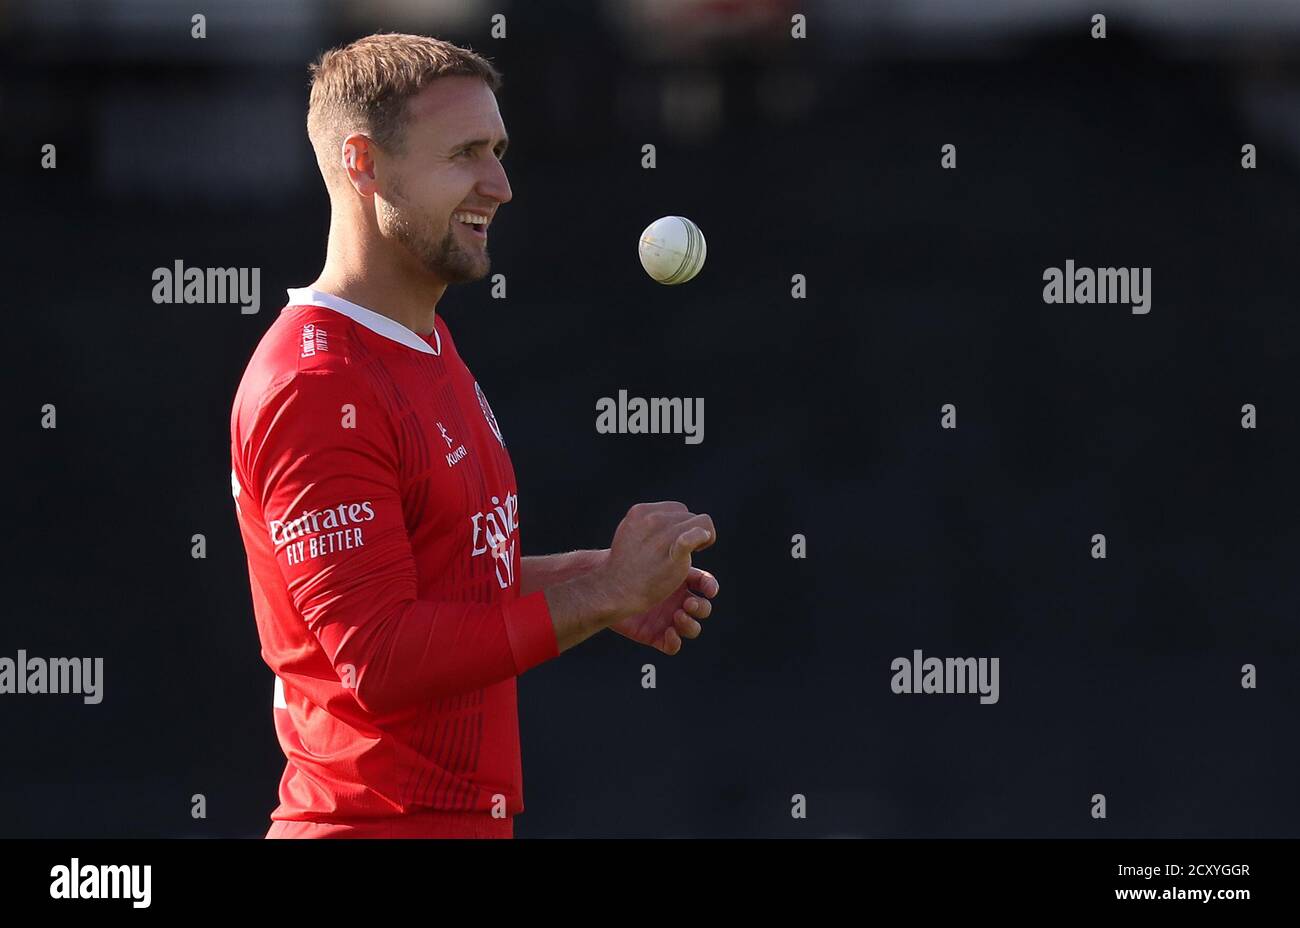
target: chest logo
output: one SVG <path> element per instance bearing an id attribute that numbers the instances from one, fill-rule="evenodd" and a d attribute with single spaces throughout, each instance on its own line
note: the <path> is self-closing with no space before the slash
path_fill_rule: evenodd
<path id="1" fill-rule="evenodd" d="M 465 446 L 461 443 L 454 451 L 448 452 L 445 456 L 449 467 L 453 467 L 463 459 L 467 454 Z M 448 433 L 442 422 L 436 423 L 448 448 L 452 448 L 455 443 Z"/>
<path id="2" fill-rule="evenodd" d="M 485 418 L 493 433 L 504 449 L 505 445 L 501 430 L 490 406 L 480 386 L 476 380 L 475 385 L 475 390 L 480 406 Z"/>

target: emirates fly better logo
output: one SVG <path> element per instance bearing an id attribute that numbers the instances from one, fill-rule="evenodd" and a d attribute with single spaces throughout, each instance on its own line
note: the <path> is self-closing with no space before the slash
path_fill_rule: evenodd
<path id="1" fill-rule="evenodd" d="M 326 331 L 311 323 L 302 326 L 301 337 L 301 358 L 313 357 L 318 352 L 328 351 L 328 340 Z"/>
<path id="2" fill-rule="evenodd" d="M 357 524 L 375 520 L 375 512 L 371 501 L 367 500 L 358 503 L 342 504 L 332 508 L 306 511 L 296 518 L 288 520 L 271 520 L 269 526 L 271 541 L 277 548 L 284 545 L 287 562 L 291 565 L 340 551 L 353 549 L 364 545 L 363 531 Z"/>

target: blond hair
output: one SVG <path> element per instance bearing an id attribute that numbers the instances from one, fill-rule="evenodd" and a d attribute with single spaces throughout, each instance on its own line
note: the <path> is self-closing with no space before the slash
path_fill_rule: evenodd
<path id="1" fill-rule="evenodd" d="M 307 131 L 323 174 L 337 162 L 342 139 L 354 132 L 363 132 L 381 147 L 400 154 L 407 118 L 407 101 L 439 77 L 468 76 L 481 78 L 495 94 L 501 87 L 502 76 L 487 59 L 468 49 L 432 37 L 395 33 L 378 33 L 326 52 L 309 68 L 312 76 L 307 121 Z"/>

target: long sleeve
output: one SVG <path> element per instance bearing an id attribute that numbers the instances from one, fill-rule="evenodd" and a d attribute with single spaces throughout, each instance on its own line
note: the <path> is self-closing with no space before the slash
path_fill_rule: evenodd
<path id="1" fill-rule="evenodd" d="M 545 596 L 540 592 L 492 604 L 418 600 L 417 571 L 402 505 L 397 427 L 366 386 L 343 370 L 301 371 L 266 395 L 246 440 L 247 471 L 292 603 L 329 658 L 335 672 L 367 712 L 383 715 L 435 697 L 464 693 L 516 676 L 559 653 Z"/>

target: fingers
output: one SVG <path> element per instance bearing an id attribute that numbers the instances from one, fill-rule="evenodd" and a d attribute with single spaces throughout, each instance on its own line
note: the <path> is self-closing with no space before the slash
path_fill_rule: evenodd
<path id="1" fill-rule="evenodd" d="M 683 602 L 683 607 L 676 610 L 673 616 L 673 626 L 665 630 L 663 644 L 660 649 L 666 654 L 673 655 L 678 653 L 682 646 L 682 639 L 697 639 L 702 631 L 702 626 L 697 619 L 707 618 L 711 611 L 711 602 L 689 595 Z"/>
<path id="2" fill-rule="evenodd" d="M 629 515 L 635 512 L 646 513 L 682 514 L 690 512 L 683 503 L 676 501 L 661 501 L 650 503 L 638 503 L 629 508 Z"/>
<path id="3" fill-rule="evenodd" d="M 683 602 L 681 608 L 688 616 L 699 619 L 707 618 L 711 614 L 712 608 L 712 604 L 706 599 L 689 595 Z"/>
<path id="4" fill-rule="evenodd" d="M 716 533 L 712 519 L 708 514 L 699 514 L 690 517 L 682 522 L 678 527 L 680 532 L 697 527 L 704 529 L 707 533 L 708 539 L 706 544 L 700 547 L 707 547 L 712 544 L 716 537 Z"/>
<path id="5" fill-rule="evenodd" d="M 716 535 L 711 517 L 706 514 L 700 514 L 687 519 L 675 527 L 679 534 L 670 547 L 670 558 L 677 560 L 692 553 L 709 547 L 714 543 Z"/>
<path id="6" fill-rule="evenodd" d="M 688 557 L 692 552 L 706 548 L 713 543 L 712 531 L 701 526 L 697 525 L 680 532 L 670 547 L 669 554 L 670 559 L 677 560 Z"/>
<path id="7" fill-rule="evenodd" d="M 701 624 L 679 608 L 674 615 L 674 623 L 673 627 L 680 637 L 691 639 L 697 638 L 700 634 L 702 630 Z"/>
<path id="8" fill-rule="evenodd" d="M 720 586 L 715 576 L 709 572 L 692 566 L 687 573 L 686 586 L 691 592 L 710 598 L 716 597 L 720 590 Z"/>

